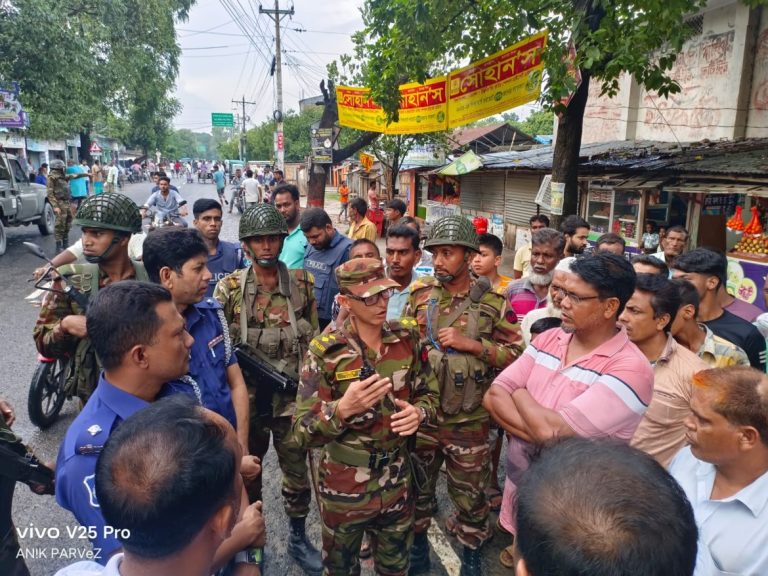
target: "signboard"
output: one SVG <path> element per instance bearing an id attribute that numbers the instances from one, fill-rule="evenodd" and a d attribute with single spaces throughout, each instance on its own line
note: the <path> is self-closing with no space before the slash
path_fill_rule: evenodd
<path id="1" fill-rule="evenodd" d="M 426 203 L 426 223 L 431 225 L 432 224 L 439 219 L 446 216 L 452 216 L 457 214 L 459 206 L 456 204 L 446 204 L 445 203 L 429 200 Z"/>
<path id="2" fill-rule="evenodd" d="M 26 114 L 23 110 L 20 102 L 18 98 L 19 94 L 19 86 L 18 82 L 14 82 L 0 83 L 0 127 L 9 128 L 25 128 L 28 124 L 28 119 Z"/>
<path id="3" fill-rule="evenodd" d="M 311 135 L 312 161 L 318 164 L 332 164 L 333 160 L 332 156 L 333 150 L 333 128 L 311 128 Z"/>
<path id="4" fill-rule="evenodd" d="M 449 128 L 461 126 L 504 111 L 537 99 L 541 92 L 542 75 L 544 66 L 542 54 L 546 45 L 547 33 L 543 32 L 529 37 L 508 48 L 458 70 L 451 72 L 449 76 L 448 123 Z"/>
<path id="5" fill-rule="evenodd" d="M 403 165 L 412 165 L 424 167 L 435 166 L 441 166 L 445 164 L 445 152 L 437 146 L 433 144 L 417 145 L 411 147 L 403 161 Z"/>
<path id="6" fill-rule="evenodd" d="M 360 153 L 360 161 L 362 166 L 366 172 L 370 172 L 372 168 L 375 161 L 375 157 L 371 155 L 364 153 Z"/>
<path id="7" fill-rule="evenodd" d="M 565 183 L 555 182 L 550 182 L 550 210 L 552 215 L 562 215 L 563 213 L 564 194 L 565 188 Z"/>
<path id="8" fill-rule="evenodd" d="M 211 113 L 211 120 L 212 126 L 217 127 L 225 127 L 234 128 L 234 113 Z"/>
<path id="9" fill-rule="evenodd" d="M 102 149 L 96 141 L 92 141 L 89 148 L 89 152 L 92 154 L 100 154 L 102 153 Z"/>
<path id="10" fill-rule="evenodd" d="M 66 141 L 66 145 L 70 147 L 78 147 L 78 149 L 81 145 L 81 139 L 79 135 L 72 138 L 68 138 Z"/>
<path id="11" fill-rule="evenodd" d="M 362 87 L 337 86 L 336 93 L 340 125 L 362 130 L 393 134 L 409 134 L 433 132 L 464 125 L 537 99 L 540 93 L 544 65 L 542 55 L 546 45 L 547 35 L 545 31 L 528 37 L 508 48 L 444 76 L 428 79 L 423 84 L 411 83 L 400 86 L 399 121 L 388 124 L 384 110 L 370 99 L 370 89 Z"/>
<path id="12" fill-rule="evenodd" d="M 277 146 L 277 150 L 279 151 L 284 149 L 284 133 L 282 132 L 277 132 L 276 139 Z"/>
<path id="13" fill-rule="evenodd" d="M 30 138 L 27 138 L 26 146 L 27 150 L 34 152 L 46 152 L 48 148 L 46 142 Z"/>
<path id="14" fill-rule="evenodd" d="M 439 174 L 449 176 L 456 176 L 466 174 L 483 167 L 482 160 L 472 151 L 470 150 L 449 164 L 445 167 L 438 171 Z"/>
<path id="15" fill-rule="evenodd" d="M 401 102 L 398 121 L 387 124 L 386 116 L 382 108 L 374 103 L 370 98 L 370 89 L 342 86 L 337 87 L 337 102 L 339 114 L 339 121 L 341 125 L 367 131 L 381 132 L 387 134 L 408 134 L 441 131 L 447 129 L 447 78 L 444 76 L 427 80 L 424 84 L 414 83 L 400 85 Z"/>

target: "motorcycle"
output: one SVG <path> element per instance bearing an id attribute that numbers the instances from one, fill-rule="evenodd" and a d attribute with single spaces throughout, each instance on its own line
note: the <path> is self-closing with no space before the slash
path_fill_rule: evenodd
<path id="1" fill-rule="evenodd" d="M 42 430 L 48 428 L 56 421 L 65 401 L 74 397 L 75 393 L 73 379 L 67 384 L 71 361 L 70 357 L 50 358 L 38 353 L 38 365 L 33 375 L 28 394 L 28 412 L 31 422 Z M 29 242 L 23 242 L 24 246 L 34 255 L 46 261 L 49 266 L 43 275 L 34 283 L 34 287 L 39 291 L 64 294 L 73 299 L 85 312 L 88 306 L 88 298 L 82 293 L 69 284 L 65 284 L 57 269 L 39 246 Z M 56 283 L 64 285 L 60 288 L 56 287 Z"/>
<path id="2" fill-rule="evenodd" d="M 147 209 L 142 220 L 142 227 L 145 233 L 155 229 L 173 226 L 188 228 L 187 222 L 177 213 L 173 213 L 157 208 L 153 209 Z"/>
<path id="3" fill-rule="evenodd" d="M 232 196 L 234 199 L 234 205 L 240 214 L 244 213 L 246 208 L 245 201 L 245 188 L 241 185 L 235 185 L 230 188 L 234 190 L 234 195 Z"/>

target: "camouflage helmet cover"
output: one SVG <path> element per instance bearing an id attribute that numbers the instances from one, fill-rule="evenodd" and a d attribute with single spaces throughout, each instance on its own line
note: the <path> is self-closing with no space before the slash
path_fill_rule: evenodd
<path id="1" fill-rule="evenodd" d="M 454 215 L 441 218 L 435 222 L 424 245 L 427 250 L 437 246 L 444 245 L 457 245 L 465 247 L 476 252 L 479 250 L 479 239 L 473 224 L 466 217 L 458 215 Z"/>
<path id="2" fill-rule="evenodd" d="M 137 233 L 141 231 L 141 216 L 138 206 L 128 197 L 119 193 L 108 193 L 89 197 L 83 201 L 77 211 L 74 224 L 82 227 L 91 228 L 107 229 L 130 233 Z"/>
<path id="3" fill-rule="evenodd" d="M 247 209 L 241 218 L 239 226 L 239 239 L 244 240 L 251 237 L 260 236 L 277 235 L 288 236 L 288 231 L 287 224 L 284 217 L 280 213 L 273 205 L 261 203 Z"/>
<path id="4" fill-rule="evenodd" d="M 52 170 L 62 170 L 62 172 L 65 168 L 65 162 L 59 159 L 53 159 L 49 164 L 49 169 Z"/>
<path id="5" fill-rule="evenodd" d="M 381 260 L 373 258 L 354 258 L 337 267 L 335 274 L 342 294 L 349 294 L 362 298 L 371 296 L 390 288 L 395 288 L 399 286 L 397 282 L 387 277 Z"/>

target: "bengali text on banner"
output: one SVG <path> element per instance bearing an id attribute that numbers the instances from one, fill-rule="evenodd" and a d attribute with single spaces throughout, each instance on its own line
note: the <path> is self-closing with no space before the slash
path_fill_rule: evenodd
<path id="1" fill-rule="evenodd" d="M 546 45 L 547 32 L 540 32 L 512 46 L 461 69 L 451 72 L 449 76 L 448 121 L 449 128 L 465 125 L 535 100 L 540 97 L 543 67 L 542 54 Z"/>
<path id="2" fill-rule="evenodd" d="M 423 133 L 445 130 L 447 126 L 447 77 L 439 77 L 427 80 L 424 84 L 414 83 L 405 84 L 400 86 L 401 101 L 399 121 L 387 125 L 386 116 L 381 107 L 377 106 L 370 98 L 370 91 L 366 88 L 338 86 L 336 90 L 340 125 L 363 130 L 381 132 L 388 134 L 400 134 Z"/>

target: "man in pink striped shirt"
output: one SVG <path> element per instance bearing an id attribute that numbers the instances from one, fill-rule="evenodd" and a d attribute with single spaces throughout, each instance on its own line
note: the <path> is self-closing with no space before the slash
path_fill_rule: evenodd
<path id="1" fill-rule="evenodd" d="M 624 259 L 613 254 L 600 253 L 575 260 L 562 290 L 562 328 L 550 330 L 537 337 L 521 357 L 501 373 L 486 394 L 484 404 L 494 418 L 511 434 L 506 461 L 506 479 L 500 522 L 506 530 L 516 534 L 516 486 L 529 464 L 530 458 L 539 445 L 558 437 L 578 436 L 592 438 L 611 437 L 629 442 L 649 405 L 653 390 L 653 373 L 648 360 L 617 325 L 617 319 L 633 292 L 636 277 L 631 265 Z M 509 559 L 509 548 L 502 552 L 502 563 Z"/>
<path id="2" fill-rule="evenodd" d="M 552 281 L 554 270 L 562 256 L 565 245 L 565 237 L 558 231 L 548 228 L 544 228 L 534 232 L 532 236 L 531 263 L 531 272 L 528 276 L 514 281 L 508 285 L 505 294 L 510 306 L 516 314 L 518 319 L 522 319 L 528 312 L 546 306 L 549 286 Z"/>

